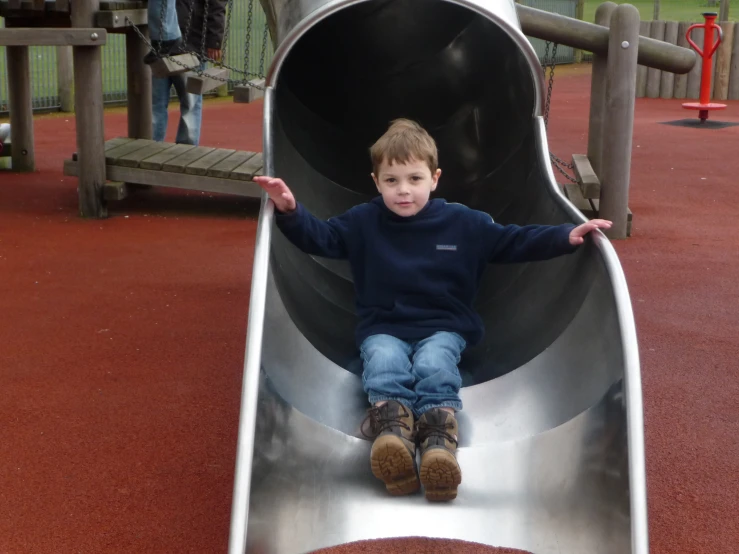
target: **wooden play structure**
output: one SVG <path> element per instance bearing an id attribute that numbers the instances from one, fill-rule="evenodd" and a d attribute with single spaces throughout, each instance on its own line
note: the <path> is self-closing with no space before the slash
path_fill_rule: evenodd
<path id="1" fill-rule="evenodd" d="M 146 3 L 138 1 L 62 0 L 0 0 L 0 14 L 6 18 L 6 29 L 0 29 L 0 45 L 8 45 L 9 79 L 14 170 L 34 170 L 33 135 L 28 57 L 28 44 L 73 45 L 74 52 L 75 98 L 77 125 L 77 151 L 64 165 L 64 174 L 79 177 L 79 213 L 85 217 L 106 217 L 105 201 L 125 196 L 128 183 L 210 191 L 257 197 L 260 189 L 250 180 L 262 170 L 260 153 L 151 142 L 151 75 L 189 71 L 188 91 L 201 94 L 228 81 L 228 71 L 238 71 L 244 78 L 234 91 L 234 102 L 250 102 L 263 93 L 263 66 L 258 74 L 245 67 L 243 71 L 206 58 L 204 50 L 166 58 L 149 68 L 142 61 L 149 47 Z M 695 66 L 697 55 L 690 49 L 640 35 L 640 19 L 636 7 L 606 2 L 598 6 L 595 24 L 515 4 L 524 34 L 547 41 L 548 45 L 565 45 L 593 53 L 587 154 L 574 155 L 570 164 L 552 155 L 553 165 L 571 181 L 562 189 L 571 202 L 587 216 L 611 219 L 615 224 L 608 234 L 613 238 L 628 237 L 632 217 L 628 205 L 633 122 L 638 66 L 683 75 Z M 105 44 L 108 33 L 126 33 L 128 83 L 128 135 L 104 142 L 103 123 L 101 47 Z M 262 67 L 269 30 L 274 35 L 275 16 L 266 8 L 267 22 L 262 39 Z M 197 68 L 198 58 L 216 64 L 207 71 Z M 225 51 L 229 31 L 224 38 Z"/>
<path id="2" fill-rule="evenodd" d="M 199 71 L 196 55 L 188 53 L 161 60 L 150 69 L 142 60 L 149 49 L 147 3 L 142 1 L 58 0 L 0 0 L 0 15 L 5 18 L 5 28 L 0 29 L 0 45 L 7 46 L 10 117 L 13 137 L 12 164 L 15 171 L 35 171 L 33 122 L 28 45 L 72 45 L 73 51 L 77 139 L 77 148 L 71 159 L 64 161 L 64 174 L 78 177 L 79 212 L 82 217 L 107 217 L 106 200 L 121 199 L 127 194 L 129 184 L 172 187 L 256 197 L 261 193 L 250 179 L 261 170 L 261 153 L 152 142 L 152 115 L 151 76 L 188 72 L 187 88 L 190 93 L 201 94 L 227 82 L 230 69 L 245 76 L 234 92 L 234 102 L 251 102 L 263 93 L 263 81 L 245 65 L 243 71 L 212 60 L 218 66 Z M 105 45 L 109 33 L 124 33 L 126 37 L 128 136 L 104 141 L 101 45 Z"/>
<path id="3" fill-rule="evenodd" d="M 516 4 L 523 32 L 527 35 L 558 44 L 562 44 L 593 53 L 587 154 L 573 155 L 572 163 L 567 163 L 553 156 L 553 164 L 571 181 L 563 187 L 563 191 L 570 201 L 588 218 L 599 217 L 613 221 L 613 227 L 605 233 L 611 238 L 626 238 L 631 232 L 632 215 L 628 205 L 637 70 L 639 66 L 680 74 L 687 74 L 695 65 L 697 56 L 692 50 L 640 35 L 640 18 L 638 10 L 633 5 L 604 2 L 597 7 L 594 24 Z M 575 177 L 569 176 L 562 166 L 574 171 Z"/>

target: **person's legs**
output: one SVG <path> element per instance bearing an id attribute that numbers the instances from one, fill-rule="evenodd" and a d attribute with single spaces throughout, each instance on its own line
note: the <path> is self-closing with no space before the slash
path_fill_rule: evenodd
<path id="1" fill-rule="evenodd" d="M 375 335 L 366 339 L 361 346 L 360 351 L 364 367 L 362 379 L 364 388 L 372 405 L 367 418 L 362 425 L 362 431 L 365 436 L 374 439 L 370 457 L 372 472 L 379 479 L 384 482 L 389 493 L 395 495 L 409 494 L 418 490 L 420 485 L 416 469 L 414 433 L 414 419 L 412 407 L 416 399 L 413 387 L 410 357 L 413 347 L 405 342 L 389 335 Z M 370 433 L 366 433 L 364 427 L 367 421 L 370 425 Z"/>
<path id="2" fill-rule="evenodd" d="M 176 75 L 171 77 L 180 102 L 180 118 L 175 142 L 179 144 L 189 144 L 197 146 L 200 138 L 202 118 L 202 95 L 191 94 L 187 92 L 186 87 L 187 73 Z M 201 69 L 205 66 L 202 64 Z"/>
<path id="3" fill-rule="evenodd" d="M 412 371 L 415 381 L 415 391 L 417 398 L 414 408 L 416 413 L 419 417 L 429 409 L 444 407 L 459 411 L 463 408 L 459 395 L 462 382 L 459 372 L 458 367 L 462 352 L 467 344 L 459 334 L 447 332 L 438 332 L 433 335 L 419 342 L 415 346 L 413 356 Z"/>
<path id="4" fill-rule="evenodd" d="M 462 384 L 458 366 L 462 352 L 466 346 L 464 339 L 455 333 L 439 332 L 415 345 L 413 356 L 412 370 L 416 380 L 415 390 L 418 398 L 415 407 L 418 417 L 417 439 L 421 450 L 420 480 L 424 486 L 427 499 L 437 501 L 451 500 L 457 497 L 457 488 L 461 481 L 461 470 L 455 456 L 458 443 L 458 425 L 453 413 L 462 409 L 462 403 L 458 393 Z"/>
<path id="5" fill-rule="evenodd" d="M 170 95 L 171 83 L 170 78 L 158 78 L 152 77 L 152 139 L 160 142 L 164 141 L 167 129 L 168 119 L 168 107 Z"/>
<path id="6" fill-rule="evenodd" d="M 176 0 L 149 0 L 148 5 L 148 25 L 151 43 L 154 49 L 146 55 L 144 59 L 145 63 L 152 64 L 157 58 L 157 50 L 162 55 L 167 55 L 177 46 L 181 44 L 182 38 L 177 16 L 176 7 Z"/>

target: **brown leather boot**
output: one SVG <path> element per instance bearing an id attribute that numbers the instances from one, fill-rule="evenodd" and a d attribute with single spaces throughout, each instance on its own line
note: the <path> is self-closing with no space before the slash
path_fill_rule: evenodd
<path id="1" fill-rule="evenodd" d="M 420 485 L 416 465 L 416 449 L 414 439 L 414 417 L 412 411 L 397 401 L 388 401 L 383 406 L 370 408 L 367 418 L 362 425 L 362 433 L 369 438 L 374 438 L 371 454 L 371 467 L 373 475 L 385 483 L 387 491 L 392 495 L 405 495 L 419 491 Z M 370 433 L 366 433 L 364 428 L 367 421 L 370 425 Z"/>
<path id="2" fill-rule="evenodd" d="M 453 414 L 441 409 L 431 409 L 423 414 L 418 421 L 417 437 L 421 453 L 420 479 L 425 489 L 426 499 L 430 501 L 446 501 L 453 500 L 457 495 L 457 488 L 461 482 L 461 470 L 456 458 L 456 451 L 458 443 L 458 424 Z"/>

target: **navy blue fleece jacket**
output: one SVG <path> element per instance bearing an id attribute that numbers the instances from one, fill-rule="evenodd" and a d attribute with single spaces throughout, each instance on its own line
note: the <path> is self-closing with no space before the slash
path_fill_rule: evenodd
<path id="1" fill-rule="evenodd" d="M 575 226 L 570 224 L 554 226 L 535 225 L 521 226 L 496 224 L 488 214 L 440 199 L 432 199 L 416 216 L 400 217 L 386 207 L 380 196 L 370 202 L 353 207 L 343 214 L 324 221 L 319 220 L 298 203 L 296 210 L 285 214 L 276 212 L 276 225 L 294 245 L 306 253 L 323 257 L 349 260 L 354 280 L 357 313 L 359 321 L 356 331 L 357 346 L 370 335 L 383 333 L 408 341 L 423 339 L 438 331 L 458 332 L 471 346 L 480 341 L 484 331 L 481 319 L 472 306 L 487 263 L 511 263 L 544 260 L 573 252 L 578 247 L 569 244 L 569 234 Z"/>

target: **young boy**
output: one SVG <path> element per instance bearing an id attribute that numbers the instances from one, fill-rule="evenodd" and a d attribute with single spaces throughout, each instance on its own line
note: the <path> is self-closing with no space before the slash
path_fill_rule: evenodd
<path id="1" fill-rule="evenodd" d="M 374 438 L 371 453 L 372 474 L 384 482 L 390 495 L 415 493 L 423 483 L 427 500 L 440 501 L 455 499 L 462 474 L 456 459 L 458 428 L 454 413 L 462 408 L 459 392 L 462 382 L 457 368 L 463 349 L 482 340 L 484 324 L 473 308 L 479 281 L 488 263 L 523 262 L 548 259 L 573 252 L 593 229 L 611 227 L 608 221 L 594 220 L 579 226 L 568 224 L 556 226 L 531 225 L 522 227 L 497 225 L 488 214 L 438 198 L 430 199 L 441 175 L 435 142 L 421 126 L 407 119 L 394 120 L 384 135 L 371 147 L 372 177 L 381 196 L 322 222 L 302 208 L 282 179 L 266 176 L 254 178 L 276 205 L 276 224 L 289 240 L 307 254 L 349 260 L 355 285 L 358 322 L 356 338 L 363 363 L 363 385 L 372 407 L 369 411 L 370 438 Z M 420 471 L 416 471 L 416 444 L 421 449 Z"/>

